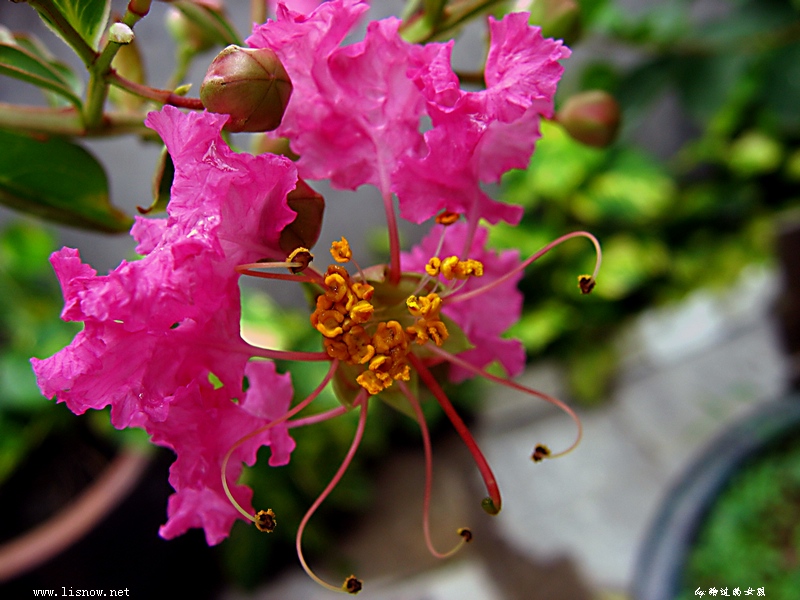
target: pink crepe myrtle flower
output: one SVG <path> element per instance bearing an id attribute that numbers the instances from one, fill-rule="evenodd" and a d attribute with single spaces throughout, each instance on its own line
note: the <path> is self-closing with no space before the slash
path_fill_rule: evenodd
<path id="1" fill-rule="evenodd" d="M 238 514 L 227 499 L 217 475 L 224 455 L 242 429 L 254 429 L 285 412 L 292 397 L 289 379 L 263 364 L 247 364 L 253 352 L 240 337 L 240 300 L 235 265 L 273 254 L 280 232 L 295 216 L 286 203 L 286 195 L 296 185 L 296 171 L 289 160 L 270 155 L 254 156 L 233 153 L 219 136 L 226 117 L 208 113 L 186 114 L 167 106 L 159 113 L 152 113 L 146 122 L 163 136 L 177 169 L 167 219 L 138 219 L 132 230 L 143 259 L 124 263 L 104 277 L 80 261 L 77 251 L 65 247 L 51 257 L 65 297 L 64 319 L 84 322 L 84 328 L 69 346 L 50 358 L 31 360 L 43 394 L 63 402 L 77 414 L 111 405 L 111 419 L 116 428 L 141 427 L 150 433 L 154 442 L 174 449 L 178 455 L 170 478 L 176 493 L 169 502 L 169 520 L 161 532 L 169 538 L 204 522 L 209 543 L 219 543 Z M 274 462 L 285 464 L 294 445 L 284 428 L 278 427 L 239 449 L 229 473 L 238 476 L 242 460 L 252 465 L 258 445 L 271 445 Z M 258 390 L 242 393 L 245 372 L 268 383 L 276 392 L 267 403 Z M 249 490 L 238 486 L 234 492 L 244 505 L 249 503 Z M 215 390 L 209 378 L 213 374 L 223 385 Z M 198 508 L 187 522 L 186 505 Z M 190 498 L 208 500 L 202 506 Z"/>
<path id="2" fill-rule="evenodd" d="M 581 279 L 581 291 L 590 290 L 600 265 L 599 245 L 592 235 L 580 231 L 563 236 L 522 262 L 515 251 L 495 252 L 487 247 L 487 231 L 478 221 L 515 220 L 513 210 L 478 193 L 481 182 L 496 180 L 505 170 L 526 164 L 538 132 L 538 119 L 551 113 L 554 88 L 567 50 L 513 15 L 491 24 L 492 39 L 484 92 L 463 92 L 449 66 L 450 44 L 413 45 L 401 39 L 396 18 L 370 23 L 364 40 L 342 48 L 341 43 L 367 8 L 361 0 L 330 0 L 305 16 L 279 5 L 277 21 L 257 27 L 249 43 L 272 48 L 282 60 L 295 89 L 277 134 L 288 136 L 301 157 L 296 164 L 283 157 L 234 153 L 219 136 L 227 116 L 208 113 L 185 114 L 168 106 L 145 120 L 163 139 L 176 167 L 167 219 L 137 219 L 132 231 L 142 258 L 100 276 L 81 262 L 76 251 L 65 248 L 51 257 L 66 299 L 62 317 L 86 325 L 69 346 L 49 359 L 31 359 L 42 391 L 78 412 L 110 406 L 115 427 L 144 427 L 155 443 L 172 449 L 178 455 L 169 475 L 174 490 L 161 536 L 174 537 L 193 527 L 203 527 L 210 545 L 225 538 L 236 518 L 248 519 L 264 532 L 276 526 L 273 509 L 253 511 L 250 488 L 236 483 L 244 464 L 251 465 L 260 446 L 271 447 L 270 465 L 287 464 L 294 446 L 287 430 L 359 410 L 355 437 L 337 473 L 299 523 L 296 545 L 301 565 L 321 586 L 357 593 L 362 584 L 351 575 L 340 589 L 319 580 L 304 560 L 301 541 L 306 524 L 349 466 L 364 433 L 370 400 L 377 397 L 416 416 L 426 451 L 422 530 L 431 553 L 443 557 L 430 540 L 431 443 L 412 379 L 421 382 L 433 395 L 473 455 L 486 486 L 485 511 L 496 515 L 502 504 L 499 487 L 485 458 L 430 367 L 447 365 L 453 382 L 478 375 L 555 404 L 575 419 L 579 428 L 574 447 L 581 435 L 576 414 L 558 400 L 485 371 L 487 366 L 498 361 L 512 377 L 522 369 L 525 359 L 519 342 L 501 337 L 520 315 L 521 297 L 515 287 L 525 267 L 568 238 L 589 237 L 598 252 L 594 273 Z M 344 238 L 330 246 L 334 263 L 321 272 L 311 265 L 311 252 L 298 247 L 284 259 L 281 235 L 296 217 L 286 196 L 302 181 L 298 178 L 329 178 L 335 186 L 350 189 L 368 182 L 381 190 L 390 242 L 390 264 L 361 269 Z M 239 275 L 308 283 L 315 294 L 309 325 L 321 335 L 320 352 L 279 351 L 247 344 L 240 336 Z M 272 361 L 327 361 L 328 373 L 307 398 L 295 400 L 289 374 L 278 374 Z M 393 197 L 396 191 L 403 216 L 416 223 L 436 214 L 436 224 L 421 244 L 401 256 Z M 303 412 L 331 382 L 342 406 L 318 415 Z M 442 135 L 451 136 L 455 149 L 445 165 Z M 433 129 L 421 134 L 418 120 L 429 114 Z M 544 446 L 535 446 L 534 461 L 551 454 Z M 472 536 L 463 528 L 455 550 Z M 416 172 L 421 188 L 412 190 L 409 180 Z M 439 182 L 428 171 L 441 169 Z"/>

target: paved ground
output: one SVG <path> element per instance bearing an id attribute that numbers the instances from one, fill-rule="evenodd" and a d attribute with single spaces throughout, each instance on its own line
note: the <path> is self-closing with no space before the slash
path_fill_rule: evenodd
<path id="1" fill-rule="evenodd" d="M 457 526 L 470 525 L 475 533 L 475 543 L 451 561 L 437 562 L 426 555 L 419 527 L 421 453 L 393 457 L 379 481 L 380 496 L 363 526 L 339 547 L 358 567 L 358 574 L 368 582 L 362 597 L 383 600 L 565 600 L 625 598 L 641 539 L 670 485 L 702 447 L 723 428 L 757 403 L 778 397 L 786 388 L 787 364 L 779 346 L 771 316 L 777 285 L 774 275 L 753 271 L 725 296 L 696 295 L 677 308 L 650 314 L 624 340 L 625 365 L 613 398 L 600 409 L 581 412 L 585 433 L 582 445 L 568 457 L 533 465 L 528 456 L 534 444 L 542 441 L 555 449 L 571 441 L 575 425 L 560 412 L 498 387 L 493 389 L 478 427 L 479 441 L 495 471 L 504 493 L 504 509 L 496 519 L 485 516 L 476 505 L 482 495 L 471 461 L 458 440 L 445 441 L 435 450 L 434 537 L 445 548 Z M 298 572 L 249 598 L 232 592 L 225 600 L 312 600 L 331 597 Z M 538 365 L 523 375 L 522 382 L 561 397 L 558 369 L 554 365 Z"/>

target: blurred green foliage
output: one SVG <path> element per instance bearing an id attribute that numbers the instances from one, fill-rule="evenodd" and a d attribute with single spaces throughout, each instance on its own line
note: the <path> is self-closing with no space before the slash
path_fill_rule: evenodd
<path id="1" fill-rule="evenodd" d="M 742 589 L 763 587 L 767 597 L 779 600 L 794 600 L 800 587 L 800 439 L 795 438 L 741 469 L 715 502 L 690 554 L 684 578 L 684 589 L 678 598 L 682 600 L 696 597 L 694 591 L 699 587 L 707 591 L 711 587 L 727 587 L 732 591 L 736 586 Z"/>
<path id="2" fill-rule="evenodd" d="M 587 148 L 568 137 L 557 123 L 546 123 L 528 170 L 508 173 L 503 186 L 504 199 L 525 206 L 525 216 L 520 227 L 499 226 L 492 233 L 492 242 L 529 255 L 563 233 L 580 228 L 599 237 L 605 254 L 597 286 L 589 298 L 578 295 L 574 277 L 593 268 L 585 242 L 571 241 L 530 267 L 522 284 L 526 297 L 524 318 L 510 333 L 522 339 L 531 357 L 560 357 L 565 360 L 574 397 L 589 404 L 606 398 L 616 369 L 614 337 L 641 310 L 678 299 L 699 288 L 726 289 L 747 265 L 771 260 L 774 223 L 780 213 L 800 202 L 800 3 L 787 0 L 740 0 L 717 4 L 719 15 L 701 22 L 692 15 L 697 3 L 681 0 L 665 1 L 646 11 L 629 11 L 609 0 L 582 0 L 585 41 L 635 53 L 636 61 L 621 63 L 596 51 L 580 68 L 575 91 L 602 89 L 616 96 L 623 113 L 623 129 L 619 139 L 606 149 Z M 666 97 L 678 99 L 674 123 L 660 123 L 653 131 L 685 130 L 680 149 L 663 159 L 643 149 L 634 139 L 649 110 Z"/>
<path id="3" fill-rule="evenodd" d="M 62 322 L 58 317 L 63 305 L 57 282 L 48 261 L 48 256 L 54 249 L 55 241 L 45 230 L 31 222 L 19 222 L 6 227 L 0 234 L 0 383 L 0 484 L 4 482 L 30 451 L 40 443 L 54 428 L 64 426 L 72 420 L 66 411 L 53 411 L 51 403 L 44 401 L 38 388 L 29 362 L 31 356 L 43 357 L 55 353 L 69 343 L 78 329 L 75 324 Z"/>

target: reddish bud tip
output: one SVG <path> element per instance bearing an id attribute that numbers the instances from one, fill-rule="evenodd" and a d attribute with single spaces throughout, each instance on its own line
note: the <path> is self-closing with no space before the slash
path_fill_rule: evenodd
<path id="1" fill-rule="evenodd" d="M 224 49 L 211 63 L 201 86 L 200 97 L 205 108 L 212 112 L 231 115 L 225 129 L 232 132 L 256 132 L 273 130 L 279 125 L 292 91 L 292 84 L 278 57 L 270 49 L 251 49 L 231 45 Z"/>
<path id="2" fill-rule="evenodd" d="M 620 109 L 616 100 L 608 92 L 597 90 L 580 93 L 570 97 L 556 115 L 556 119 L 574 139 L 587 145 L 597 147 L 604 147 L 613 142 L 616 137 L 619 127 L 621 118 Z"/>

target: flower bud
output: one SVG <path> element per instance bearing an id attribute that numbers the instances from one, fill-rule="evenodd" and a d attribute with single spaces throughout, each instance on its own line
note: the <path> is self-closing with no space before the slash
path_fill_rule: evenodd
<path id="1" fill-rule="evenodd" d="M 134 34 L 132 29 L 124 23 L 116 22 L 111 25 L 108 32 L 108 37 L 109 41 L 123 45 L 130 44 L 134 39 Z"/>
<path id="2" fill-rule="evenodd" d="M 268 49 L 250 49 L 231 45 L 224 49 L 211 63 L 201 86 L 200 97 L 206 109 L 212 112 L 231 115 L 225 129 L 232 132 L 256 132 L 272 130 L 279 125 L 292 91 L 291 81 L 275 53 Z"/>
<path id="3" fill-rule="evenodd" d="M 564 40 L 569 46 L 579 38 L 582 28 L 580 7 L 577 0 L 529 0 L 518 3 L 530 13 L 529 24 L 541 26 L 543 37 L 550 37 Z"/>
<path id="4" fill-rule="evenodd" d="M 297 213 L 296 219 L 281 231 L 279 242 L 280 248 L 287 254 L 299 247 L 312 248 L 320 236 L 325 203 L 323 197 L 299 178 L 296 187 L 287 197 L 287 205 Z"/>
<path id="5" fill-rule="evenodd" d="M 597 147 L 605 147 L 614 141 L 619 128 L 621 116 L 619 106 L 615 99 L 607 91 L 593 90 L 577 94 L 569 98 L 558 112 L 555 119 L 562 125 L 572 138 L 587 145 Z"/>

